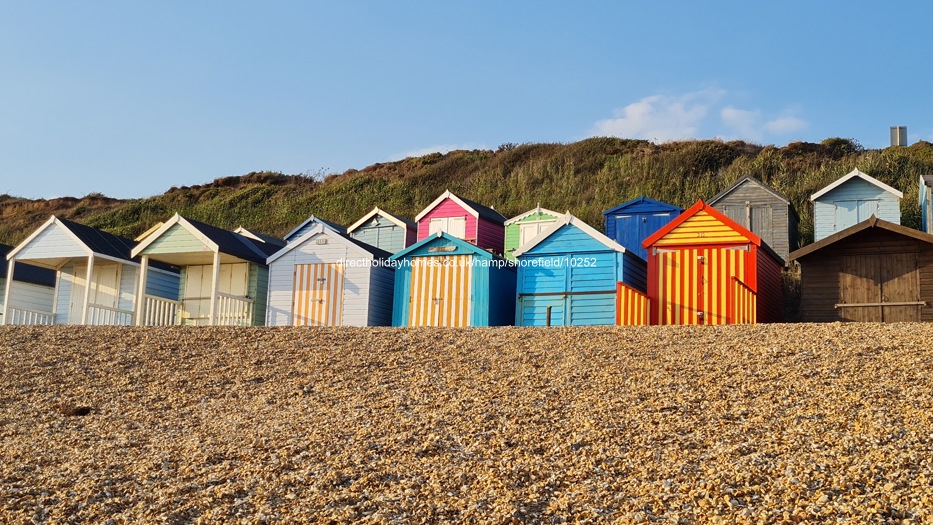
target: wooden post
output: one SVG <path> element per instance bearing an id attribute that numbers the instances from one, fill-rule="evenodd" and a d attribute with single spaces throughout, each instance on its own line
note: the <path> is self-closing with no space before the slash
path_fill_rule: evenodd
<path id="1" fill-rule="evenodd" d="M 549 327 L 551 326 L 551 320 L 552 306 L 548 305 L 546 309 L 546 326 Z"/>
<path id="2" fill-rule="evenodd" d="M 8 270 L 6 283 L 4 293 L 4 299 L 3 318 L 1 324 L 9 324 L 8 319 L 8 315 L 10 299 L 10 294 L 14 273 L 14 268 L 15 260 L 11 259 L 8 264 Z"/>
<path id="3" fill-rule="evenodd" d="M 210 303 L 210 314 L 209 325 L 213 326 L 216 322 L 217 297 L 219 286 L 220 260 L 220 255 L 219 250 L 214 253 L 212 273 L 212 283 Z"/>
<path id="4" fill-rule="evenodd" d="M 136 316 L 135 323 L 136 326 L 143 326 L 144 322 L 146 298 L 146 284 L 148 273 L 148 269 L 149 255 L 143 255 L 141 259 L 141 264 L 138 276 L 139 280 L 137 288 L 135 315 Z"/>
<path id="5" fill-rule="evenodd" d="M 93 253 L 88 258 L 87 271 L 84 296 L 83 301 L 83 306 L 81 316 L 81 325 L 87 325 L 88 311 L 90 302 L 89 300 L 92 280 L 94 265 L 94 257 Z"/>

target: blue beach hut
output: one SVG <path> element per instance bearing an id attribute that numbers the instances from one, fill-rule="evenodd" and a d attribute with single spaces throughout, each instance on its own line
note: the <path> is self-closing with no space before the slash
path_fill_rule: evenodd
<path id="1" fill-rule="evenodd" d="M 513 264 L 483 249 L 440 230 L 389 258 L 395 268 L 395 286 L 393 310 L 393 326 L 442 326 L 451 327 L 512 325 L 514 320 L 515 269 Z"/>
<path id="2" fill-rule="evenodd" d="M 646 249 L 642 247 L 642 241 L 675 218 L 683 211 L 680 207 L 651 199 L 642 196 L 624 203 L 611 209 L 604 211 L 606 236 L 631 251 L 640 258 L 645 259 L 647 255 Z"/>
<path id="3" fill-rule="evenodd" d="M 518 262 L 516 324 L 520 326 L 559 326 L 616 325 L 616 303 L 617 283 L 621 282 L 643 293 L 646 288 L 647 268 L 645 260 L 579 219 L 567 213 L 515 253 Z"/>

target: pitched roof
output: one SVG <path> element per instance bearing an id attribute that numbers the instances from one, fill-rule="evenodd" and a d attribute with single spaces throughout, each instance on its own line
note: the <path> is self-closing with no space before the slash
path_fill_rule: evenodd
<path id="1" fill-rule="evenodd" d="M 280 247 L 284 246 L 287 243 L 282 239 L 273 236 L 250 230 L 242 226 L 240 226 L 233 232 L 249 238 Z"/>
<path id="2" fill-rule="evenodd" d="M 526 218 L 536 214 L 540 214 L 551 215 L 558 219 L 563 214 L 547 209 L 541 208 L 540 204 L 535 208 L 530 210 L 509 219 L 504 223 L 507 226 L 521 221 Z"/>
<path id="3" fill-rule="evenodd" d="M 645 249 L 651 246 L 690 218 L 702 211 L 707 213 L 744 237 L 751 243 L 762 248 L 777 261 L 784 265 L 784 260 L 773 249 L 761 240 L 760 236 L 747 229 L 701 199 L 692 206 L 686 210 L 677 217 L 644 240 L 642 244 Z"/>
<path id="4" fill-rule="evenodd" d="M 55 287 L 56 271 L 19 262 L 14 266 L 14 280 L 22 282 L 26 282 L 49 287 Z M 8 271 L 8 264 L 6 261 L 6 256 L 14 247 L 0 243 L 0 278 L 6 278 Z"/>
<path id="5" fill-rule="evenodd" d="M 423 246 L 436 242 L 439 239 L 447 240 L 456 246 L 464 250 L 469 251 L 484 258 L 502 261 L 503 265 L 511 265 L 512 263 L 493 253 L 442 231 L 430 235 L 418 242 L 391 256 L 389 260 L 397 260 L 406 256 L 410 253 L 419 249 Z"/>
<path id="6" fill-rule="evenodd" d="M 789 205 L 791 204 L 790 200 L 784 195 L 758 179 L 749 175 L 747 175 L 742 177 L 730 186 L 712 198 L 706 201 L 708 204 L 713 205 L 721 199 L 745 183 L 751 183 L 765 190 L 776 198 Z"/>
<path id="7" fill-rule="evenodd" d="M 603 212 L 603 215 L 607 215 L 618 212 L 630 207 L 647 204 L 656 206 L 662 209 L 667 210 L 680 212 L 684 211 L 681 207 L 648 198 L 644 196 L 641 196 L 609 209 Z"/>
<path id="8" fill-rule="evenodd" d="M 130 239 L 112 234 L 108 232 L 65 219 L 55 217 L 56 221 L 66 228 L 91 250 L 95 253 L 119 259 L 132 260 L 131 251 L 136 243 Z"/>
<path id="9" fill-rule="evenodd" d="M 382 260 L 388 260 L 392 254 L 389 252 L 361 241 L 352 237 L 348 234 L 330 228 L 319 222 L 314 227 L 306 232 L 300 237 L 293 240 L 270 255 L 266 260 L 267 264 L 272 264 L 273 262 L 304 243 L 307 240 L 321 233 L 325 232 L 336 237 L 346 243 L 357 247 L 372 255 L 373 259 Z"/>
<path id="10" fill-rule="evenodd" d="M 842 185 L 854 178 L 859 178 L 874 185 L 883 190 L 893 194 L 899 198 L 903 198 L 903 193 L 896 189 L 862 172 L 856 168 L 854 170 L 825 187 L 811 196 L 809 200 L 813 201 Z"/>
<path id="11" fill-rule="evenodd" d="M 626 248 L 603 234 L 580 219 L 567 212 L 556 221 L 540 232 L 514 253 L 514 257 L 518 257 L 529 251 L 565 226 L 570 225 L 578 228 L 595 240 L 615 251 L 622 253 L 627 252 Z"/>
<path id="12" fill-rule="evenodd" d="M 497 224 L 504 224 L 507 219 L 501 214 L 492 208 L 481 205 L 473 201 L 455 195 L 450 190 L 446 190 L 443 194 L 436 199 L 418 214 L 414 219 L 419 222 L 424 216 L 437 206 L 444 200 L 448 198 L 453 200 L 470 213 L 478 218 L 481 218 Z"/>
<path id="13" fill-rule="evenodd" d="M 874 228 L 878 228 L 909 237 L 914 239 L 933 244 L 933 234 L 926 233 L 901 225 L 880 219 L 874 215 L 863 221 L 792 252 L 789 255 L 789 260 L 797 260 L 863 231 Z"/>
<path id="14" fill-rule="evenodd" d="M 312 222 L 317 221 L 315 222 L 321 223 L 333 230 L 342 233 L 346 233 L 346 228 L 343 226 L 312 215 L 283 237 L 287 241 L 291 241 L 293 236 L 300 231 L 306 226 Z"/>
<path id="15" fill-rule="evenodd" d="M 371 219 L 377 215 L 385 218 L 391 222 L 404 229 L 412 229 L 417 228 L 417 224 L 415 222 L 404 219 L 389 213 L 375 206 L 373 209 L 361 218 L 346 228 L 346 233 L 351 233 L 365 224 Z"/>
<path id="16" fill-rule="evenodd" d="M 175 225 L 179 225 L 184 228 L 199 236 L 201 241 L 217 252 L 227 254 L 247 261 L 265 264 L 265 258 L 279 247 L 241 235 L 237 233 L 184 217 L 176 213 L 173 217 L 164 223 L 160 228 L 143 239 L 132 251 L 134 255 L 138 255 L 161 236 Z"/>

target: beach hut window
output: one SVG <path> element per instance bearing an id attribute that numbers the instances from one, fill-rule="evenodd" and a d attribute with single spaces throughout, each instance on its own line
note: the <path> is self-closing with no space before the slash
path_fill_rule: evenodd
<path id="1" fill-rule="evenodd" d="M 433 235 L 441 231 L 449 234 L 455 237 L 462 239 L 466 238 L 466 217 L 439 217 L 430 219 L 429 234 Z"/>

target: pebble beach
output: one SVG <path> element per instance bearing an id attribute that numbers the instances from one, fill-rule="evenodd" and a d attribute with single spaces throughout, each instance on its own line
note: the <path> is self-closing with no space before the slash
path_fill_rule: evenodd
<path id="1" fill-rule="evenodd" d="M 0 326 L 0 523 L 122 523 L 475 523 L 479 524 L 540 523 L 933 523 L 933 325 L 841 323 L 695 327 L 489 328 L 455 329 L 329 328 L 236 328 L 26 327 Z"/>

